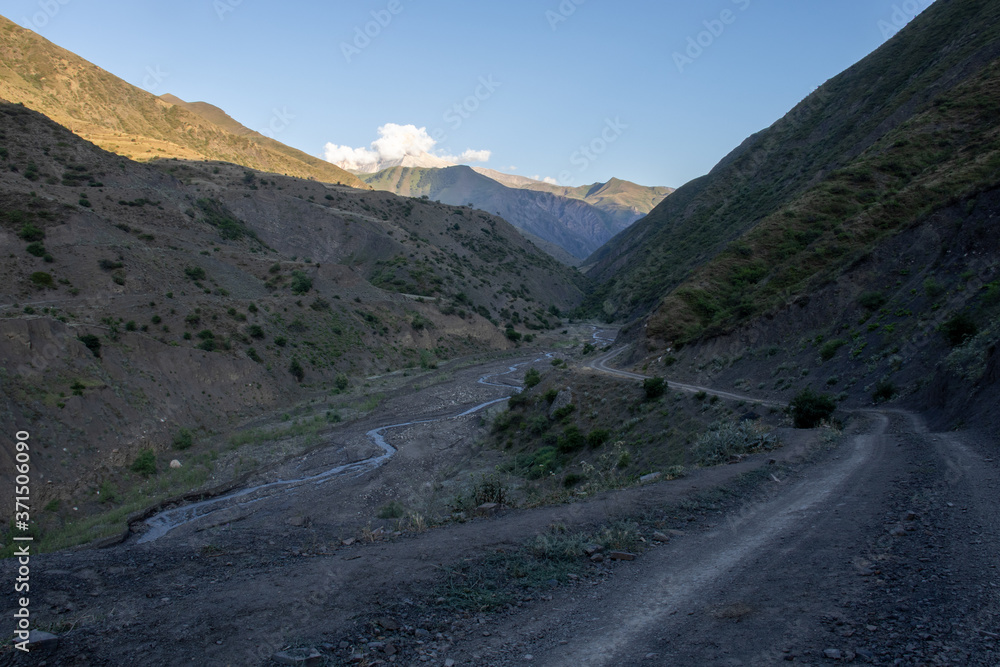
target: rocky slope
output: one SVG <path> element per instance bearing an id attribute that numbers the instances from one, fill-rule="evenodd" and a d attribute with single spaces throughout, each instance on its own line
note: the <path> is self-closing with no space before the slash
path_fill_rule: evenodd
<path id="1" fill-rule="evenodd" d="M 583 277 L 539 251 L 503 220 L 478 211 L 259 172 L 224 163 L 162 161 L 147 166 L 101 150 L 39 114 L 16 104 L 0 106 L 0 243 L 5 251 L 0 292 L 0 410 L 6 422 L 29 430 L 43 445 L 34 461 L 42 502 L 75 499 L 107 482 L 126 485 L 137 480 L 128 470 L 142 449 L 167 453 L 183 428 L 199 437 L 222 433 L 254 414 L 284 408 L 310 393 L 341 392 L 360 385 L 364 376 L 435 364 L 441 358 L 512 347 L 512 338 L 558 324 L 557 312 L 573 307 L 582 297 Z M 210 465 L 185 470 L 194 486 Z M 12 443 L 4 439 L 2 458 L 9 459 Z"/>

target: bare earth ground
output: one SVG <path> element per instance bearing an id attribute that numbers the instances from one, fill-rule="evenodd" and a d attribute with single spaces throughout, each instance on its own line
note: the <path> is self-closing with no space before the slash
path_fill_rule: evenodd
<path id="1" fill-rule="evenodd" d="M 454 492 L 459 474 L 489 466 L 493 453 L 478 451 L 474 443 L 481 430 L 479 414 L 391 431 L 386 438 L 400 453 L 372 473 L 338 478 L 232 507 L 179 527 L 158 540 L 139 544 L 138 535 L 113 548 L 56 553 L 32 559 L 34 627 L 50 627 L 62 636 L 54 652 L 36 651 L 27 657 L 4 646 L 0 665 L 262 665 L 288 646 L 317 649 L 321 664 L 542 665 L 755 665 L 832 663 L 998 665 L 1000 630 L 1000 519 L 996 510 L 1000 487 L 995 445 L 969 433 L 929 434 L 914 414 L 886 411 L 855 416 L 836 445 L 824 444 L 821 431 L 783 433 L 786 447 L 736 464 L 698 471 L 684 478 L 606 494 L 568 505 L 503 511 L 498 515 L 374 541 L 342 542 L 379 526 L 372 509 L 395 497 L 409 506 L 423 501 L 430 515 Z M 583 575 L 487 615 L 434 607 L 432 595 L 445 569 L 500 549 L 512 549 L 557 524 L 573 531 L 632 517 L 672 528 L 669 543 L 656 543 L 646 528 L 647 549 L 634 562 L 588 563 Z M 363 435 L 371 428 L 429 415 L 450 415 L 505 394 L 505 390 L 475 383 L 482 375 L 507 369 L 507 361 L 454 372 L 443 384 L 390 397 L 374 416 L 336 432 L 336 446 L 268 474 L 284 480 L 376 454 Z M 740 475 L 758 470 L 763 481 L 717 503 L 687 501 L 721 485 L 740 489 Z M 14 581 L 14 562 L 0 564 L 3 581 Z M 11 619 L 15 598 L 8 592 L 1 613 Z"/>

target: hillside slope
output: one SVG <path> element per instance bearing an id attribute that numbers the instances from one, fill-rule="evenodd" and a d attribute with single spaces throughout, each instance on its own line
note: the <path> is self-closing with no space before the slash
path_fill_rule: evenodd
<path id="1" fill-rule="evenodd" d="M 457 166 L 441 169 L 396 167 L 363 177 L 364 181 L 376 189 L 410 197 L 423 197 L 454 205 L 472 204 L 476 208 L 499 215 L 517 227 L 546 241 L 557 245 L 579 259 L 583 259 L 619 231 L 621 223 L 600 209 L 580 199 L 574 199 L 539 191 L 508 187 L 466 166 Z"/>
<path id="2" fill-rule="evenodd" d="M 23 425 L 42 446 L 33 459 L 33 472 L 52 484 L 39 485 L 40 505 L 60 498 L 82 504 L 105 482 L 122 489 L 142 481 L 128 469 L 144 448 L 167 457 L 181 428 L 198 438 L 225 435 L 246 419 L 290 406 L 308 396 L 346 396 L 350 406 L 373 400 L 366 388 L 367 376 L 425 366 L 474 352 L 510 349 L 522 334 L 559 325 L 558 311 L 575 307 L 582 295 L 583 277 L 538 250 L 503 220 L 478 211 L 258 172 L 223 163 L 171 161 L 142 164 L 108 153 L 24 106 L 0 104 L 0 245 L 9 256 L 0 267 L 0 412 L 5 423 Z M 213 469 L 211 460 L 201 459 L 165 480 L 196 486 Z M 3 440 L 0 461 L 12 462 L 9 440 Z"/>
<path id="3" fill-rule="evenodd" d="M 595 253 L 586 263 L 588 275 L 603 284 L 588 300 L 587 312 L 626 319 L 644 314 L 700 266 L 722 252 L 727 245 L 765 219 L 826 182 L 839 170 L 843 171 L 877 145 L 881 151 L 897 151 L 888 138 L 921 113 L 948 110 L 936 104 L 951 91 L 986 70 L 1000 51 L 997 30 L 997 7 L 989 2 L 961 0 L 934 4 L 893 39 L 864 60 L 826 83 L 773 126 L 749 138 L 707 175 L 680 188 L 645 218 Z M 927 145 L 902 151 L 902 160 L 916 159 L 916 163 L 896 166 L 900 169 L 932 170 L 934 160 L 961 147 L 951 144 L 937 148 Z M 827 221 L 855 214 L 855 209 L 843 211 L 835 209 L 819 212 Z M 809 245 L 818 227 L 812 226 L 800 240 Z M 991 102 L 983 95 L 976 103 L 988 114 Z M 846 185 L 853 191 L 867 189 L 866 181 Z M 855 204 L 867 208 L 879 202 L 866 199 Z M 868 195 L 878 198 L 885 193 L 873 192 Z M 949 136 L 931 138 L 950 142 Z"/>
<path id="4" fill-rule="evenodd" d="M 587 306 L 610 315 L 637 314 L 626 335 L 636 343 L 632 359 L 659 371 L 784 399 L 805 388 L 831 393 L 857 407 L 904 397 L 929 411 L 930 418 L 1000 424 L 996 409 L 1000 332 L 1000 77 L 1000 6 L 980 0 L 936 3 L 876 53 L 831 81 L 789 116 L 749 140 L 701 181 L 681 189 L 644 221 L 598 253 L 590 273 L 606 280 Z"/>
<path id="5" fill-rule="evenodd" d="M 87 61 L 0 16 L 0 98 L 37 110 L 102 148 L 136 160 L 171 158 L 224 161 L 263 171 L 362 188 L 367 188 L 357 177 L 329 163 L 243 127 L 220 110 L 204 103 L 187 104 L 172 96 L 159 98 L 124 81 Z"/>

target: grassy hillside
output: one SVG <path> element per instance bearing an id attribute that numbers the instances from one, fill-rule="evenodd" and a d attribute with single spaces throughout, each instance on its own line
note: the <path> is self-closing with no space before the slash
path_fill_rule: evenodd
<path id="1" fill-rule="evenodd" d="M 875 243 L 887 224 L 897 226 L 953 196 L 987 185 L 991 177 L 990 144 L 979 145 L 996 121 L 987 87 L 998 51 L 998 9 L 995 4 L 976 0 L 935 3 L 896 37 L 867 58 L 825 84 L 773 126 L 751 137 L 707 175 L 677 190 L 649 215 L 587 259 L 588 275 L 602 284 L 587 300 L 586 312 L 612 318 L 640 317 L 672 293 L 671 306 L 655 319 L 660 336 L 690 339 L 705 330 L 759 312 L 767 300 L 785 298 L 830 266 L 831 256 L 845 260 Z M 786 261 L 805 249 L 811 258 L 769 280 L 777 258 Z M 732 305 L 733 294 L 746 292 L 744 285 L 760 285 L 742 306 Z M 718 284 L 702 284 L 710 273 L 733 285 L 720 292 Z M 721 263 L 692 277 L 692 271 L 718 257 Z M 732 243 L 760 225 L 754 237 Z M 957 161 L 954 157 L 961 150 L 973 151 Z M 943 169 L 936 163 L 945 158 L 953 160 Z M 883 222 L 868 221 L 871 214 Z"/>
<path id="2" fill-rule="evenodd" d="M 263 171 L 362 188 L 367 187 L 353 175 L 329 163 L 242 127 L 219 110 L 203 103 L 192 105 L 161 99 L 128 83 L 0 16 L 0 98 L 37 110 L 102 148 L 136 160 L 171 158 L 224 161 Z"/>
<path id="3" fill-rule="evenodd" d="M 320 422 L 289 423 L 290 435 L 315 434 L 322 424 L 364 413 L 380 400 L 366 377 L 430 366 L 466 354 L 510 349 L 520 337 L 560 325 L 558 312 L 576 307 L 582 296 L 583 277 L 538 250 L 503 220 L 475 210 L 247 170 L 231 164 L 169 160 L 140 164 L 104 151 L 24 106 L 0 104 L 0 242 L 8 255 L 0 269 L 0 412 L 5 423 L 22 425 L 42 445 L 33 457 L 33 472 L 50 483 L 39 487 L 39 506 L 51 503 L 53 515 L 65 518 L 67 506 L 101 506 L 97 488 L 116 496 L 145 482 L 132 467 L 145 449 L 160 460 L 160 470 L 175 455 L 186 465 L 156 478 L 155 496 L 203 485 L 226 461 L 226 475 L 244 472 L 289 452 L 279 446 L 248 453 L 240 440 L 222 453 L 199 443 L 218 442 L 239 425 L 308 400 Z M 246 442 L 263 447 L 274 439 L 252 437 Z M 0 450 L 2 461 L 11 456 L 6 444 Z"/>
<path id="4" fill-rule="evenodd" d="M 410 197 L 423 197 L 453 205 L 472 204 L 475 208 L 499 215 L 515 226 L 563 249 L 578 259 L 586 257 L 618 231 L 611 217 L 601 210 L 581 200 L 557 196 L 550 193 L 508 187 L 465 166 L 458 166 L 441 169 L 409 168 L 397 167 L 362 177 L 365 181 L 376 189 Z"/>

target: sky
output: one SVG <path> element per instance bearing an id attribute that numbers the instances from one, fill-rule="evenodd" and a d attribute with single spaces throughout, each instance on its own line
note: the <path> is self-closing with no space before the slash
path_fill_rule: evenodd
<path id="1" fill-rule="evenodd" d="M 646 185 L 678 186 L 705 173 L 750 135 L 772 124 L 828 79 L 870 54 L 930 4 L 930 0 L 674 0 L 507 0 L 498 3 L 469 0 L 286 0 L 280 3 L 261 0 L 5 0 L 3 15 L 133 84 L 158 95 L 166 93 L 219 106 L 244 125 L 318 157 L 363 159 L 422 150 L 457 161 L 573 186 L 620 178 Z"/>

